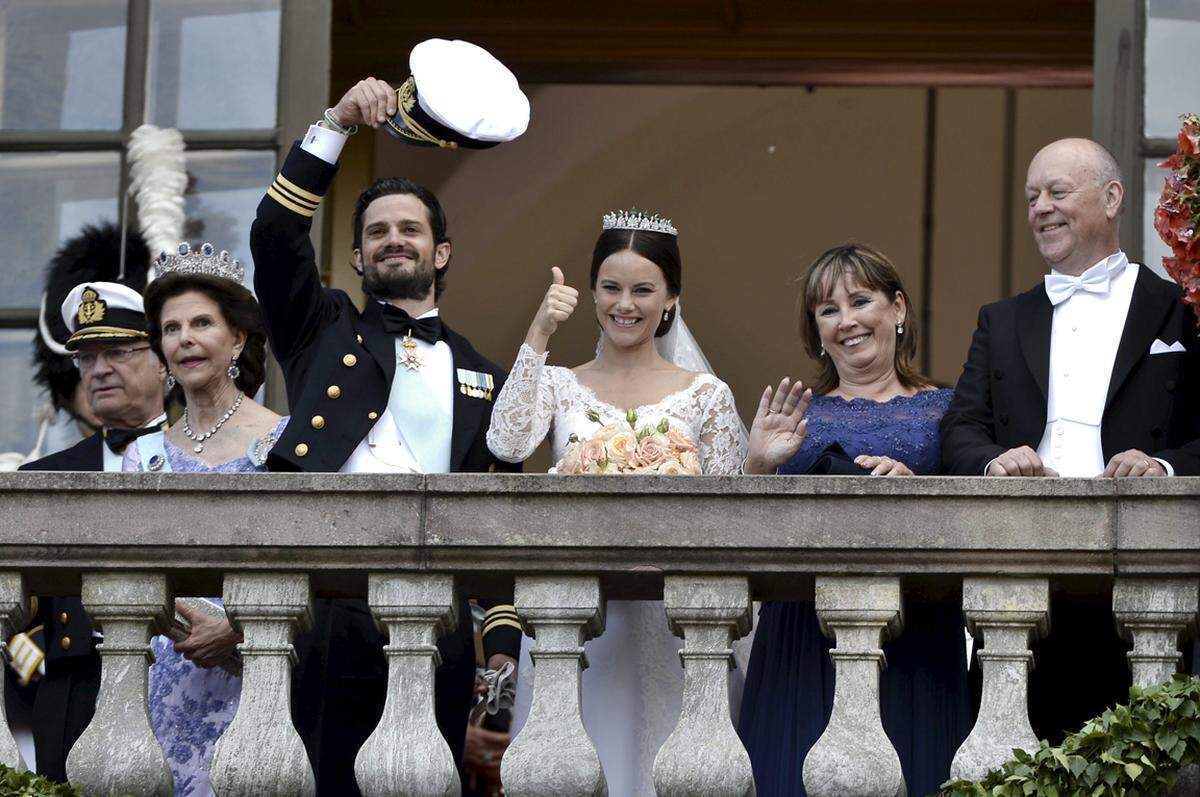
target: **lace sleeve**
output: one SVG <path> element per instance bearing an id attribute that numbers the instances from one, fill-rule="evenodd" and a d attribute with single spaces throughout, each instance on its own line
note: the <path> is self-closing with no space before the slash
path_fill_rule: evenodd
<path id="1" fill-rule="evenodd" d="M 742 427 L 731 390 L 725 383 L 718 381 L 710 393 L 703 415 L 699 446 L 704 475 L 729 475 L 738 473 L 746 454 L 746 442 L 743 437 Z"/>
<path id="2" fill-rule="evenodd" d="M 547 435 L 553 418 L 555 402 L 554 386 L 545 365 L 548 353 L 538 354 L 526 344 L 522 344 L 512 369 L 495 403 L 486 439 L 488 447 L 496 457 L 507 462 L 520 462 L 526 459 Z"/>

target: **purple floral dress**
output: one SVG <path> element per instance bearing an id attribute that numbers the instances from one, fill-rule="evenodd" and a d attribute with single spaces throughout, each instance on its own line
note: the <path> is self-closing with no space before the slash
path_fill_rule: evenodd
<path id="1" fill-rule="evenodd" d="M 167 637 L 159 635 L 150 640 L 155 662 L 150 668 L 149 707 L 152 729 L 162 748 L 173 775 L 175 794 L 180 797 L 209 797 L 215 794 L 209 776 L 213 747 L 236 714 L 242 679 L 219 667 L 209 669 L 198 667 L 175 651 L 173 641 Z M 210 465 L 164 439 L 163 444 L 171 470 L 177 472 L 214 472 L 229 473 L 266 471 L 261 462 L 286 425 L 289 418 L 283 418 L 267 437 L 253 440 L 245 456 L 217 465 Z M 123 471 L 143 471 L 136 439 L 125 451 Z"/>

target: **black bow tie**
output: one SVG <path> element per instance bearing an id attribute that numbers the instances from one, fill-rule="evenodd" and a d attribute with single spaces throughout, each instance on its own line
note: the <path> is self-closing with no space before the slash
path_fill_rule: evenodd
<path id="1" fill-rule="evenodd" d="M 389 304 L 385 304 L 382 309 L 383 317 L 383 325 L 386 332 L 397 335 L 410 335 L 431 344 L 436 343 L 444 337 L 444 328 L 439 315 L 416 319 L 412 318 L 407 312 Z"/>
<path id="2" fill-rule="evenodd" d="M 165 425 L 158 424 L 139 429 L 122 429 L 104 428 L 102 432 L 104 443 L 114 453 L 119 455 L 123 454 L 128 444 L 139 437 L 162 430 Z"/>

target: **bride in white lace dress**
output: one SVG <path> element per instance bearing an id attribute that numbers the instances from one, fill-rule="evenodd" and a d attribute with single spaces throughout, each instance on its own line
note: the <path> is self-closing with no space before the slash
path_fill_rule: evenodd
<path id="1" fill-rule="evenodd" d="M 565 284 L 561 269 L 552 268 L 553 279 L 495 405 L 486 442 L 499 459 L 515 462 L 525 460 L 549 433 L 555 461 L 562 461 L 573 436 L 586 441 L 604 425 L 625 423 L 629 409 L 637 412 L 637 424 L 655 426 L 665 420 L 671 429 L 688 435 L 697 447 L 702 473 L 713 475 L 737 474 L 745 455 L 745 434 L 729 387 L 714 376 L 678 315 L 681 265 L 675 229 L 669 221 L 632 212 L 607 215 L 592 257 L 590 284 L 601 335 L 596 358 L 573 369 L 546 365 L 549 338 L 576 308 L 580 292 Z M 585 646 L 590 667 L 583 675 L 583 714 L 585 727 L 597 749 L 611 795 L 654 795 L 652 769 L 655 755 L 679 718 L 683 681 L 678 652 L 683 642 L 671 634 L 661 601 L 611 601 L 607 604 L 605 632 Z M 513 731 L 518 732 L 528 708 L 532 667 L 523 655 Z"/>

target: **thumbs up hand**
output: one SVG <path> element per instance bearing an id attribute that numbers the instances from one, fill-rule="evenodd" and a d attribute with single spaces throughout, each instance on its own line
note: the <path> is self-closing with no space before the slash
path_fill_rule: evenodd
<path id="1" fill-rule="evenodd" d="M 555 333 L 559 324 L 567 320 L 574 311 L 578 302 L 579 293 L 577 289 L 565 285 L 564 275 L 560 267 L 554 266 L 552 270 L 552 281 L 529 329 L 525 342 L 538 353 L 544 352 L 550 337 Z"/>

